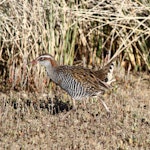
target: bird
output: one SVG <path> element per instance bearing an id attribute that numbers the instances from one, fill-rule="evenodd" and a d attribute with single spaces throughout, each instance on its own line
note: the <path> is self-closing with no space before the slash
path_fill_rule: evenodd
<path id="1" fill-rule="evenodd" d="M 65 91 L 70 95 L 73 100 L 73 109 L 71 110 L 76 110 L 75 100 L 81 100 L 85 98 L 93 97 L 94 96 L 98 96 L 98 97 L 104 94 L 104 92 L 110 88 L 110 86 L 111 85 L 107 84 L 108 79 L 109 79 L 107 75 L 110 70 L 111 73 L 113 69 L 112 64 L 113 63 L 110 63 L 103 68 L 97 71 L 93 71 L 92 69 L 81 67 L 83 66 L 75 66 L 63 65 L 59 65 L 53 56 L 49 54 L 42 54 L 30 62 L 33 65 L 39 64 L 45 67 L 47 74 L 52 81 L 58 85 Z M 110 111 L 105 102 L 100 98 L 101 101 L 107 112 L 108 113 L 110 113 Z M 70 113 L 67 114 L 64 118 L 70 114 Z"/>

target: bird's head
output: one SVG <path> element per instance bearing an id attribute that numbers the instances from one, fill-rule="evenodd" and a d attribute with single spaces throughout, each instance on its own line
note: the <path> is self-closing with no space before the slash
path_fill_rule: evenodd
<path id="1" fill-rule="evenodd" d="M 49 54 L 44 54 L 42 55 L 41 55 L 32 61 L 31 62 L 32 65 L 36 65 L 38 63 L 44 66 L 45 67 L 49 66 L 54 67 L 58 66 L 57 65 L 57 63 L 54 58 L 54 57 Z"/>

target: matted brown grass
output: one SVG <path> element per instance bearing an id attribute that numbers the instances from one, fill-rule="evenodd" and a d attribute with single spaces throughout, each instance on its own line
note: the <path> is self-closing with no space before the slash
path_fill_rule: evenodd
<path id="1" fill-rule="evenodd" d="M 105 101 L 111 110 L 111 114 L 110 118 L 107 118 L 105 110 L 97 99 L 90 99 L 85 102 L 81 102 L 77 111 L 72 113 L 65 121 L 60 121 L 60 118 L 67 112 L 61 112 L 62 108 L 68 106 L 67 102 L 71 98 L 64 93 L 62 95 L 62 90 L 58 88 L 56 95 L 50 94 L 39 94 L 27 93 L 23 91 L 17 92 L 11 91 L 8 93 L 0 93 L 0 148 L 3 149 L 70 149 L 98 149 L 96 150 L 105 149 L 117 149 L 121 150 L 130 149 L 149 149 L 150 145 L 150 78 L 145 74 L 141 74 L 137 76 L 130 76 L 130 80 L 124 82 L 124 80 L 120 78 L 115 84 L 116 89 L 105 97 Z M 61 107 L 57 110 L 56 106 Z M 52 108 L 56 109 L 52 112 Z"/>

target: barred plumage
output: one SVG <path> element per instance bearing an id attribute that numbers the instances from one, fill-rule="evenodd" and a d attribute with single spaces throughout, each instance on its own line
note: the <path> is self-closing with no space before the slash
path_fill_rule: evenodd
<path id="1" fill-rule="evenodd" d="M 55 70 L 55 78 L 51 80 L 53 80 L 56 83 L 63 89 L 73 98 L 76 100 L 78 99 L 82 99 L 84 97 L 88 97 L 96 95 L 96 93 L 104 92 L 108 87 L 106 84 L 99 79 L 94 76 L 92 71 L 90 69 L 86 69 L 81 67 L 73 66 L 58 66 Z M 49 72 L 48 74 L 50 74 Z"/>
<path id="2" fill-rule="evenodd" d="M 111 65 L 111 63 L 107 65 L 103 68 L 101 70 L 95 71 L 79 66 L 69 66 L 63 65 L 65 66 L 59 66 L 55 60 L 51 55 L 46 54 L 38 57 L 34 60 L 33 59 L 32 64 L 37 64 L 37 62 L 46 67 L 46 72 L 47 70 L 48 75 L 52 80 L 54 82 L 57 84 L 69 94 L 73 99 L 74 100 L 80 100 L 80 99 L 98 95 L 103 93 L 107 88 L 108 90 L 109 86 L 107 83 L 109 81 L 105 82 L 104 82 L 106 79 L 109 80 L 108 74 L 109 72 L 109 70 L 111 74 L 113 69 Z M 101 100 L 107 111 L 109 112 L 109 110 L 105 103 Z"/>

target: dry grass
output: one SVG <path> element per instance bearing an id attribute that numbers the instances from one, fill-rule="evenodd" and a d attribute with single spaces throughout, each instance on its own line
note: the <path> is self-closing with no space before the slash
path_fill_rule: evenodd
<path id="1" fill-rule="evenodd" d="M 7 94 L 1 93 L 0 98 L 0 145 L 1 149 L 72 149 L 117 149 L 121 150 L 132 149 L 149 149 L 150 145 L 150 104 L 149 100 L 150 90 L 150 78 L 145 74 L 140 74 L 140 76 L 131 76 L 127 83 L 121 77 L 114 86 L 116 90 L 105 96 L 105 100 L 111 110 L 111 117 L 107 118 L 105 110 L 97 99 L 91 99 L 83 105 L 83 101 L 79 106 L 78 110 L 70 115 L 65 121 L 61 122 L 60 119 L 65 113 L 63 109 L 71 106 L 66 102 L 71 99 L 64 93 L 62 95 L 62 90 L 58 88 L 54 97 L 54 93 L 46 94 L 40 94 L 28 93 L 23 91 L 17 92 L 11 91 Z"/>
<path id="2" fill-rule="evenodd" d="M 60 122 L 60 118 L 66 113 L 62 110 L 70 111 L 71 105 L 67 102 L 71 100 L 63 91 L 48 80 L 44 69 L 38 66 L 33 68 L 27 63 L 40 54 L 47 53 L 53 54 L 60 64 L 68 64 L 79 63 L 86 67 L 99 68 L 105 61 L 105 53 L 108 52 L 108 57 L 114 56 L 119 56 L 119 61 L 120 65 L 125 58 L 126 61 L 128 74 L 132 66 L 136 71 L 141 69 L 150 71 L 150 47 L 149 43 L 150 35 L 150 12 L 148 0 L 116 0 L 110 1 L 100 0 L 68 1 L 48 0 L 40 1 L 34 0 L 28 1 L 20 0 L 14 1 L 1 0 L 0 5 L 0 100 L 0 149 L 99 149 L 148 149 L 150 146 L 150 116 L 149 112 L 150 106 L 149 100 L 150 90 L 150 79 L 146 75 L 132 76 L 131 80 L 122 79 L 124 76 L 115 85 L 116 89 L 110 95 L 106 95 L 106 102 L 112 111 L 111 118 L 107 119 L 105 111 L 99 101 L 95 99 L 91 99 L 87 101 L 85 106 L 79 106 L 78 112 L 73 113 L 65 122 Z M 120 77 L 120 72 L 116 76 Z"/>

